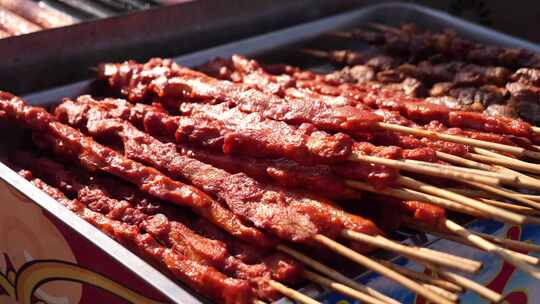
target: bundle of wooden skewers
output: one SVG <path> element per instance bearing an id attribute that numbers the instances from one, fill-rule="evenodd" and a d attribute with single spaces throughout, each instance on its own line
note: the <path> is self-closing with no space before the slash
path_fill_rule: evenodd
<path id="1" fill-rule="evenodd" d="M 520 119 L 452 108 L 443 103 L 414 96 L 405 86 L 378 80 L 372 75 L 390 75 L 395 66 L 379 67 L 377 72 L 355 51 L 327 51 L 308 49 L 303 52 L 324 60 L 329 59 L 347 67 L 335 73 L 323 74 L 284 64 L 264 64 L 239 55 L 216 59 L 194 70 L 165 59 L 153 59 L 143 64 L 132 61 L 100 65 L 98 78 L 104 89 L 99 98 L 88 95 L 64 100 L 49 111 L 30 105 L 10 93 L 0 93 L 0 118 L 31 130 L 31 145 L 11 152 L 8 159 L 14 169 L 66 207 L 170 275 L 218 303 L 261 303 L 274 301 L 284 295 L 302 303 L 319 303 L 294 289 L 308 280 L 366 303 L 400 303 L 381 292 L 357 283 L 328 264 L 340 257 L 386 277 L 433 303 L 456 303 L 463 291 L 472 291 L 492 302 L 500 302 L 504 296 L 465 277 L 462 273 L 475 274 L 483 267 L 480 262 L 448 253 L 402 243 L 387 236 L 402 228 L 424 232 L 486 251 L 540 281 L 540 259 L 522 252 L 540 252 L 539 245 L 473 232 L 460 225 L 456 219 L 484 218 L 514 225 L 540 224 L 540 196 L 529 193 L 540 190 L 539 129 Z M 450 34 L 421 32 L 408 26 L 398 29 L 377 26 L 378 32 L 359 31 L 333 34 L 346 39 L 360 39 L 385 47 L 387 62 L 397 59 L 413 67 L 419 60 L 476 62 L 468 71 L 487 81 L 488 65 L 499 64 L 510 72 L 523 68 L 536 71 L 536 55 L 524 51 L 482 46 Z M 394 252 L 423 265 L 435 275 L 431 276 L 365 255 L 376 249 Z M 442 73 L 449 79 L 465 79 L 449 68 Z M 489 54 L 476 61 L 473 52 Z M 395 33 L 408 34 L 396 43 Z"/>

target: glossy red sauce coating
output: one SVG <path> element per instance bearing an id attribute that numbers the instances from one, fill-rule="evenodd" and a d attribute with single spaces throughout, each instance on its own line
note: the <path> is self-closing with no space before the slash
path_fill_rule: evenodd
<path id="1" fill-rule="evenodd" d="M 317 130 L 315 126 L 307 123 L 295 127 L 282 122 L 266 119 L 257 113 L 245 114 L 237 108 L 230 109 L 223 104 L 217 105 L 187 104 L 182 107 L 183 112 L 190 115 L 189 119 L 179 118 L 179 121 L 186 121 L 186 123 L 181 123 L 176 135 L 179 142 L 186 138 L 194 137 L 193 133 L 204 134 L 192 124 L 203 125 L 208 130 L 212 129 L 211 124 L 216 129 L 221 129 L 223 138 L 223 152 L 227 154 L 242 154 L 262 158 L 275 158 L 284 157 L 305 164 L 333 163 L 347 160 L 351 154 L 352 139 L 343 133 L 331 134 Z M 196 143 L 201 141 L 192 140 Z"/>
<path id="2" fill-rule="evenodd" d="M 226 155 L 201 149 L 190 147 L 179 147 L 179 151 L 183 154 L 209 164 L 233 174 L 243 172 L 249 176 L 261 182 L 271 182 L 289 188 L 297 188 L 309 190 L 311 192 L 332 199 L 341 199 L 358 198 L 360 193 L 348 190 L 338 176 L 334 172 L 332 167 L 323 165 L 307 166 L 285 159 L 265 159 L 240 156 Z"/>

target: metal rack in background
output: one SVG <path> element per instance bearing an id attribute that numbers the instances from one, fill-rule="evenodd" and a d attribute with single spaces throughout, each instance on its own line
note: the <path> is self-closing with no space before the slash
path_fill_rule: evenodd
<path id="1" fill-rule="evenodd" d="M 42 0 L 41 2 L 56 9 L 72 16 L 80 20 L 86 20 L 90 19 L 111 17 L 119 14 L 142 10 L 160 6 L 166 3 L 156 0 Z"/>

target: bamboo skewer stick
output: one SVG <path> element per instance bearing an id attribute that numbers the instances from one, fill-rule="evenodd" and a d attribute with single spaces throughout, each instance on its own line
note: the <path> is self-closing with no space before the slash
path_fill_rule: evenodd
<path id="1" fill-rule="evenodd" d="M 479 200 L 487 204 L 488 204 L 511 211 L 522 214 L 530 216 L 536 216 L 540 215 L 540 211 L 536 209 L 530 207 L 514 204 L 502 202 L 495 200 L 484 198 L 478 198 L 478 201 Z"/>
<path id="2" fill-rule="evenodd" d="M 518 202 L 540 210 L 540 203 L 524 198 L 509 191 L 506 191 L 502 189 L 479 183 L 467 181 L 461 181 L 466 184 L 471 185 L 479 189 L 490 192 L 490 193 L 494 193 L 502 197 L 513 200 Z M 540 219 L 534 222 L 536 224 L 540 224 Z M 533 223 L 532 221 L 528 223 Z"/>
<path id="3" fill-rule="evenodd" d="M 473 208 L 458 204 L 453 201 L 424 193 L 404 188 L 400 189 L 389 188 L 380 190 L 378 190 L 373 187 L 361 182 L 353 181 L 347 181 L 346 183 L 352 187 L 371 192 L 378 193 L 406 200 L 415 200 L 424 201 L 445 208 L 485 219 L 486 214 L 479 211 Z M 525 216 L 527 222 L 533 223 L 537 221 L 536 217 Z"/>
<path id="4" fill-rule="evenodd" d="M 540 152 L 531 151 L 524 148 L 480 140 L 466 137 L 431 131 L 419 129 L 392 124 L 381 122 L 377 125 L 382 129 L 407 134 L 419 137 L 426 137 L 462 144 L 474 147 L 494 150 L 508 153 L 524 157 L 529 157 L 537 159 L 540 159 Z"/>
<path id="5" fill-rule="evenodd" d="M 476 169 L 489 171 L 493 171 L 512 174 L 518 176 L 519 179 L 523 179 L 540 186 L 540 180 L 536 179 L 517 171 L 512 170 L 502 166 L 496 165 L 495 166 L 460 157 L 442 152 L 436 152 L 437 157 L 442 160 L 452 163 Z M 490 162 L 491 159 L 487 156 L 471 153 L 468 156 L 472 158 L 478 156 L 485 162 L 488 157 L 487 162 Z M 486 151 L 492 155 L 504 157 L 504 155 L 497 154 L 480 148 L 480 151 Z M 507 157 L 505 158 L 511 161 L 517 161 L 517 160 Z M 529 163 L 524 162 L 524 166 Z M 535 198 L 540 199 L 540 195 Z M 540 165 L 539 168 L 540 171 Z"/>
<path id="6" fill-rule="evenodd" d="M 271 287 L 272 287 L 287 297 L 288 297 L 297 301 L 303 304 L 321 304 L 320 302 L 313 299 L 301 293 L 282 284 L 281 283 L 274 280 L 269 280 L 268 282 Z"/>
<path id="7" fill-rule="evenodd" d="M 538 190 L 540 190 L 540 181 L 529 178 L 524 178 L 520 175 L 515 173 L 509 174 L 509 172 L 504 173 L 495 171 L 501 171 L 494 167 L 488 166 L 489 170 L 488 171 L 475 169 L 456 167 L 452 167 L 454 171 L 461 171 L 465 173 L 477 174 L 498 179 L 502 183 L 523 188 Z M 444 169 L 448 166 L 443 164 L 430 163 L 412 160 L 405 160 L 405 162 L 424 165 L 429 166 L 436 168 Z"/>
<path id="8" fill-rule="evenodd" d="M 388 26 L 388 25 L 383 24 L 375 22 L 369 22 L 367 25 L 372 28 L 383 32 L 390 32 L 394 33 L 398 35 L 402 34 L 403 32 L 400 28 Z"/>
<path id="9" fill-rule="evenodd" d="M 387 302 L 384 302 L 348 286 L 328 279 L 313 272 L 304 269 L 303 277 L 320 285 L 331 289 L 355 299 L 359 300 L 363 303 L 374 304 L 387 304 Z"/>
<path id="10" fill-rule="evenodd" d="M 451 191 L 457 193 L 461 195 L 468 196 L 474 198 L 499 199 L 500 197 L 492 193 L 489 193 L 481 190 L 462 187 L 449 187 L 451 188 L 446 188 L 446 190 Z"/>
<path id="11" fill-rule="evenodd" d="M 540 152 L 531 151 L 520 147 L 512 146 L 490 142 L 454 135 L 414 128 L 398 125 L 379 122 L 378 126 L 383 129 L 387 130 L 411 135 L 419 137 L 425 137 L 437 139 L 452 142 L 468 145 L 473 147 L 489 149 L 508 153 L 519 156 L 540 159 Z"/>
<path id="12" fill-rule="evenodd" d="M 490 166 L 483 164 L 485 166 L 478 166 L 479 163 L 472 161 L 468 162 L 461 162 L 465 165 L 468 165 L 476 167 L 480 167 L 490 171 L 499 171 L 499 174 L 505 174 L 502 172 L 510 173 L 513 177 L 518 179 L 519 183 L 511 182 L 509 183 L 520 187 L 536 189 L 540 188 L 540 180 L 535 179 L 511 170 L 504 168 Z M 540 204 L 530 200 L 530 198 L 522 195 L 522 194 L 508 190 L 504 190 L 500 188 L 490 186 L 476 183 L 477 188 L 481 188 L 485 191 L 496 194 L 505 198 L 513 199 L 525 204 L 538 208 Z M 540 197 L 532 196 L 535 198 L 540 200 Z M 468 184 L 473 185 L 472 182 Z"/>
<path id="13" fill-rule="evenodd" d="M 349 183 L 355 187 L 368 191 L 377 192 L 402 199 L 418 200 L 433 203 L 445 202 L 445 199 L 440 198 L 430 195 L 424 193 L 418 192 L 408 189 L 386 189 L 378 191 L 372 187 L 363 183 L 350 181 Z M 535 264 L 539 263 L 540 261 L 539 259 L 534 257 L 522 254 L 518 252 L 509 251 L 508 254 L 514 256 L 528 263 Z M 479 212 L 479 217 L 485 217 L 485 214 Z M 445 203 L 453 203 L 451 201 Z M 471 211 L 466 213 L 472 213 Z"/>
<path id="14" fill-rule="evenodd" d="M 519 182 L 519 176 L 512 174 L 505 174 L 497 172 L 484 170 L 474 169 L 462 167 L 452 166 L 452 170 L 459 171 L 466 173 L 477 174 L 484 176 L 491 177 L 499 180 L 505 183 L 512 183 Z M 422 165 L 431 167 L 439 169 L 445 169 L 450 167 L 446 164 L 433 163 L 421 161 L 404 159 L 403 162 L 414 164 Z"/>
<path id="15" fill-rule="evenodd" d="M 432 285 L 427 283 L 421 283 L 421 285 L 434 292 L 439 294 L 440 295 L 453 302 L 458 302 L 459 299 L 459 295 L 455 293 L 450 292 L 437 286 Z"/>
<path id="16" fill-rule="evenodd" d="M 514 158 L 498 153 L 490 151 L 489 149 L 474 147 L 473 150 L 476 153 L 487 156 L 496 158 L 500 158 L 512 161 L 519 160 L 515 158 Z"/>
<path id="17" fill-rule="evenodd" d="M 415 222 L 405 217 L 404 216 L 403 221 L 405 225 L 411 228 L 431 234 L 441 238 L 446 239 L 482 250 L 484 249 L 464 238 L 456 235 L 450 234 L 436 230 L 431 227 Z M 508 254 L 512 255 L 521 260 L 530 264 L 536 265 L 540 263 L 540 259 L 519 252 L 504 248 L 500 248 L 504 251 L 508 252 Z M 472 234 L 477 234 L 478 237 L 482 237 L 476 232 L 470 231 L 468 232 Z M 514 242 L 519 242 L 518 240 Z"/>
<path id="18" fill-rule="evenodd" d="M 476 153 L 484 156 L 506 161 L 508 164 L 512 164 L 521 165 L 526 169 L 535 172 L 530 172 L 535 174 L 540 173 L 540 165 L 535 163 L 532 163 L 517 159 L 498 153 L 486 149 L 478 148 L 473 148 L 474 152 Z"/>
<path id="19" fill-rule="evenodd" d="M 384 189 L 377 189 L 365 183 L 351 180 L 348 180 L 344 183 L 353 188 L 375 193 L 381 194 L 394 197 L 405 200 L 413 200 L 424 201 L 443 208 L 467 214 L 477 217 L 484 218 L 486 214 L 474 208 L 457 203 L 453 201 L 413 190 L 403 188 L 401 189 L 397 189 L 388 187 Z"/>
<path id="20" fill-rule="evenodd" d="M 509 248 L 533 252 L 539 252 L 540 254 L 540 245 L 538 245 L 521 241 L 511 240 L 513 239 L 502 238 L 495 236 L 483 233 L 477 232 L 473 232 L 476 234 L 484 238 Z"/>
<path id="21" fill-rule="evenodd" d="M 452 155 L 441 152 L 437 152 L 437 155 L 440 159 L 462 165 L 482 170 L 500 172 L 501 175 L 505 173 L 510 174 L 517 176 L 518 180 L 522 180 L 522 181 L 536 189 L 540 186 L 540 180 L 530 177 L 517 171 L 512 170 L 505 167 L 497 166 L 493 166 L 466 159 Z M 532 200 L 540 200 L 540 196 L 531 195 L 527 195 L 512 191 L 506 190 L 507 191 L 524 198 Z M 521 184 L 516 184 L 516 186 L 521 186 Z"/>
<path id="22" fill-rule="evenodd" d="M 399 272 L 404 275 L 421 281 L 447 290 L 453 292 L 461 293 L 463 291 L 463 287 L 451 282 L 432 276 L 426 274 L 422 272 L 418 272 L 391 262 L 383 260 L 377 260 L 382 264 L 394 270 Z"/>
<path id="23" fill-rule="evenodd" d="M 365 293 L 384 302 L 388 304 L 399 304 L 401 303 L 389 297 L 370 287 L 361 284 L 349 278 L 337 271 L 307 256 L 300 252 L 282 244 L 278 244 L 276 248 L 281 251 L 292 256 L 306 265 L 331 278 L 338 282 Z"/>
<path id="24" fill-rule="evenodd" d="M 502 166 L 496 165 L 494 166 L 498 171 L 503 172 L 507 172 L 509 173 L 518 175 L 521 179 L 527 180 L 531 182 L 539 183 L 540 185 L 540 179 L 537 177 L 531 176 L 515 170 L 513 170 Z M 532 195 L 524 194 L 517 192 L 515 192 L 515 193 L 532 200 L 539 200 L 540 202 L 540 195 Z"/>
<path id="25" fill-rule="evenodd" d="M 447 219 L 445 222 L 445 227 L 451 231 L 465 238 L 479 247 L 488 252 L 495 254 L 504 259 L 504 260 L 530 275 L 535 279 L 540 280 L 540 271 L 516 255 L 510 253 L 515 253 L 514 252 L 506 250 L 486 240 L 479 236 L 469 232 L 469 231 L 457 224 Z"/>
<path id="26" fill-rule="evenodd" d="M 533 173 L 540 174 L 540 165 L 536 164 L 533 164 L 519 160 L 510 158 L 507 159 L 498 157 L 493 157 L 480 154 L 476 153 L 469 153 L 469 157 L 477 161 L 502 166 L 513 169 Z"/>
<path id="27" fill-rule="evenodd" d="M 390 262 L 379 260 L 379 262 L 392 269 L 408 277 L 410 277 L 420 281 L 422 286 L 424 286 L 429 289 L 454 302 L 459 300 L 459 295 L 440 286 L 431 283 L 437 283 L 447 287 L 452 285 L 452 288 L 457 287 L 457 292 L 461 292 L 463 288 L 450 282 L 435 278 L 420 272 L 417 272 L 401 266 L 394 264 Z"/>
<path id="28" fill-rule="evenodd" d="M 494 200 L 501 198 L 501 196 L 497 194 L 475 189 L 465 188 L 446 188 L 446 190 L 458 193 L 459 194 L 475 198 Z M 540 201 L 540 196 L 537 195 L 525 194 L 513 191 L 508 189 L 503 190 L 511 193 L 512 194 L 524 198 L 535 201 Z M 535 209 L 528 207 L 517 205 L 511 205 L 514 206 L 518 206 L 519 208 L 523 208 L 524 213 L 527 209 L 535 213 L 540 212 Z M 500 202 L 499 203 L 508 205 L 510 204 Z"/>
<path id="29" fill-rule="evenodd" d="M 531 128 L 534 133 L 540 134 L 540 127 L 536 127 L 534 126 Z"/>
<path id="30" fill-rule="evenodd" d="M 417 246 L 408 246 L 388 240 L 382 236 L 372 236 L 348 230 L 342 231 L 342 236 L 346 238 L 382 248 L 386 250 L 395 252 L 408 257 L 449 268 L 455 269 L 470 273 L 476 273 L 481 269 L 482 265 L 480 262 L 455 256 L 448 254 L 440 255 L 438 251 L 431 250 L 428 252 L 420 250 Z"/>
<path id="31" fill-rule="evenodd" d="M 382 165 L 402 170 L 423 174 L 431 176 L 435 176 L 455 180 L 468 180 L 475 181 L 496 186 L 500 184 L 500 180 L 492 177 L 482 176 L 467 173 L 449 168 L 442 169 L 429 166 L 414 164 L 399 160 L 389 159 L 357 154 L 353 154 L 349 159 L 350 161 L 361 162 L 365 162 Z"/>
<path id="32" fill-rule="evenodd" d="M 316 49 L 307 48 L 304 48 L 300 49 L 300 52 L 317 58 L 328 59 L 331 57 L 329 52 L 324 51 Z"/>
<path id="33" fill-rule="evenodd" d="M 319 234 L 314 236 L 314 240 L 331 250 L 363 266 L 388 278 L 413 291 L 430 301 L 443 304 L 449 304 L 453 302 L 428 289 L 414 281 L 400 274 L 365 256 L 344 246 L 325 236 Z"/>
<path id="34" fill-rule="evenodd" d="M 488 171 L 492 171 L 493 167 L 489 165 L 479 162 L 465 158 L 446 153 L 438 151 L 436 151 L 436 155 L 438 159 L 443 160 L 447 162 L 466 167 L 474 168 L 476 169 Z"/>
<path id="35" fill-rule="evenodd" d="M 407 187 L 441 197 L 446 198 L 481 211 L 490 216 L 493 216 L 499 219 L 513 222 L 517 224 L 524 224 L 527 220 L 527 216 L 516 214 L 500 208 L 489 205 L 467 197 L 418 181 L 408 177 L 400 176 L 397 181 L 400 184 Z"/>
<path id="36" fill-rule="evenodd" d="M 467 278 L 462 276 L 445 270 L 439 269 L 431 265 L 425 265 L 425 266 L 438 274 L 448 280 L 466 289 L 474 292 L 494 303 L 498 303 L 503 300 L 503 296 L 499 293 L 495 292 L 490 289 Z"/>
<path id="37" fill-rule="evenodd" d="M 402 199 L 418 200 L 422 201 L 426 201 L 431 203 L 435 202 L 444 201 L 444 199 L 436 200 L 438 198 L 433 196 L 414 191 L 409 189 L 386 189 L 378 191 L 372 187 L 363 183 L 350 181 L 349 183 L 354 186 L 361 189 L 368 191 L 377 192 Z M 534 257 L 522 254 L 518 252 L 510 252 L 511 255 L 514 255 L 523 260 L 529 263 L 536 264 L 540 261 L 539 259 Z M 415 226 L 417 227 L 420 225 L 416 223 Z M 481 216 L 485 214 L 480 213 L 480 217 Z M 426 226 L 421 228 L 426 229 Z M 429 231 L 433 229 L 428 228 Z M 407 222 L 409 224 L 413 224 L 408 222 Z"/>
<path id="38" fill-rule="evenodd" d="M 267 303 L 261 300 L 255 299 L 253 303 L 254 304 L 267 304 Z"/>

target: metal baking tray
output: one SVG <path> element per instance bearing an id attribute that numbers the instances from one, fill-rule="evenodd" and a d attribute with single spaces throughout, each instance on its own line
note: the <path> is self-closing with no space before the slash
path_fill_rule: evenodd
<path id="1" fill-rule="evenodd" d="M 338 29 L 349 29 L 367 24 L 369 22 L 376 22 L 393 25 L 409 22 L 415 23 L 422 27 L 428 27 L 434 30 L 446 28 L 452 28 L 462 35 L 486 43 L 525 48 L 540 53 L 540 46 L 482 27 L 435 10 L 408 3 L 385 3 L 371 6 L 274 32 L 212 48 L 175 58 L 178 63 L 187 66 L 196 66 L 218 56 L 227 56 L 237 53 L 253 57 L 295 63 L 289 58 L 294 58 L 294 50 L 302 45 L 316 42 L 325 44 L 327 40 L 321 40 L 321 34 Z M 14 172 L 0 164 L 0 177 L 44 209 L 85 237 L 90 242 L 98 246 L 105 252 L 163 294 L 176 303 L 198 303 L 205 300 L 174 283 L 121 246 L 117 244 L 73 214 L 62 208 L 51 199 L 39 191 Z M 88 80 L 61 87 L 26 95 L 25 99 L 34 104 L 55 104 L 65 97 L 76 97 L 82 94 L 92 93 L 93 80 Z M 10 142 L 5 128 L 0 133 L 0 147 L 6 148 Z M 152 56 L 167 56 L 168 52 L 155 49 Z M 114 59 L 131 59 L 131 56 L 124 58 L 116 54 Z M 310 287 L 307 291 L 312 294 L 319 291 Z M 81 64 L 80 69 L 92 68 Z M 315 68 L 325 68 L 323 65 Z"/>

